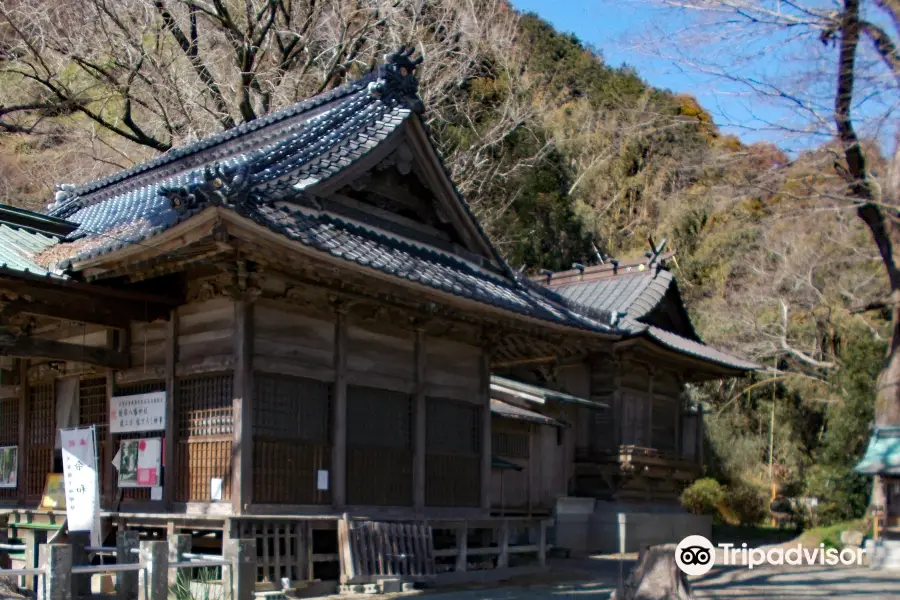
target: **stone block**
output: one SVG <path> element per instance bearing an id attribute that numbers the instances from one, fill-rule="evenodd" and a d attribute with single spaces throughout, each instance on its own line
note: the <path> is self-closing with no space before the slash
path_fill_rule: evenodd
<path id="1" fill-rule="evenodd" d="M 380 589 L 381 593 L 387 594 L 392 593 L 400 593 L 402 590 L 402 582 L 398 579 L 393 578 L 391 579 L 381 579 L 377 582 Z"/>
<path id="2" fill-rule="evenodd" d="M 841 533 L 840 540 L 843 547 L 852 548 L 858 548 L 862 546 L 864 540 L 864 536 L 862 532 L 851 530 L 846 530 Z"/>
<path id="3" fill-rule="evenodd" d="M 368 594 L 379 594 L 379 584 L 366 584 L 362 587 L 364 588 L 363 593 Z"/>

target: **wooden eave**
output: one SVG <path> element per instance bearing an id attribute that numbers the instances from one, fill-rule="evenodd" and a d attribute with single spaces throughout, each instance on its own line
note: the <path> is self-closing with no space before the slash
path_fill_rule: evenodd
<path id="1" fill-rule="evenodd" d="M 178 305 L 179 300 L 151 294 L 111 288 L 70 280 L 40 276 L 8 269 L 0 268 L 0 295 L 12 297 L 0 312 L 0 316 L 7 318 L 18 314 L 37 315 L 54 319 L 96 324 L 109 327 L 124 328 L 128 326 L 129 321 L 150 321 L 160 318 L 167 318 L 171 308 Z"/>
<path id="2" fill-rule="evenodd" d="M 136 265 L 177 260 L 180 250 L 206 238 L 212 237 L 221 214 L 233 211 L 221 211 L 219 207 L 211 206 L 157 235 L 138 243 L 132 244 L 120 249 L 104 253 L 98 256 L 73 262 L 70 269 L 82 274 L 88 281 L 121 274 L 134 269 Z"/>
<path id="3" fill-rule="evenodd" d="M 512 320 L 544 330 L 572 335 L 579 334 L 585 338 L 611 340 L 621 338 L 618 335 L 589 331 L 547 321 L 534 317 L 518 314 L 512 311 L 453 294 L 445 293 L 421 284 L 372 269 L 320 251 L 306 246 L 245 218 L 230 210 L 216 208 L 230 235 L 248 242 L 265 242 L 271 249 L 295 253 L 334 267 L 359 273 L 369 278 L 410 290 L 418 297 L 435 302 L 455 307 L 467 312 L 475 312 L 506 320 Z"/>
<path id="4" fill-rule="evenodd" d="M 662 359 L 667 366 L 681 368 L 680 372 L 686 381 L 699 382 L 729 377 L 741 377 L 747 373 L 742 370 L 730 368 L 722 364 L 672 350 L 645 338 L 637 337 L 614 342 L 614 350 L 618 352 L 626 350 L 637 356 L 643 356 L 652 364 L 659 364 Z"/>

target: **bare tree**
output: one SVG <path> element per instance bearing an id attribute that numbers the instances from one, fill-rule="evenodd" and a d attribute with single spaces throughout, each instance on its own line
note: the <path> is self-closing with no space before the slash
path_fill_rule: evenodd
<path id="1" fill-rule="evenodd" d="M 671 29 L 657 24 L 653 36 L 643 36 L 640 47 L 704 75 L 717 89 L 749 98 L 744 121 L 773 135 L 805 137 L 807 141 L 830 142 L 826 149 L 833 153 L 832 168 L 842 184 L 823 193 L 821 187 L 807 197 L 797 199 L 797 209 L 833 214 L 851 209 L 869 231 L 872 251 L 886 274 L 878 303 L 870 296 L 862 303 L 865 308 L 889 307 L 891 314 L 891 331 L 886 359 L 878 384 L 876 416 L 877 424 L 900 423 L 900 274 L 895 253 L 900 204 L 900 153 L 894 156 L 891 176 L 886 174 L 879 144 L 898 150 L 896 110 L 900 101 L 900 3 L 896 0 L 836 0 L 829 2 L 786 0 L 646 0 L 673 16 Z M 773 345 L 768 351 L 778 351 L 816 369 L 830 368 L 832 362 L 820 348 L 800 349 L 793 344 L 789 334 L 794 306 L 782 297 L 777 318 L 762 327 L 762 339 Z M 859 298 L 848 285 L 844 302 L 859 305 Z M 755 111 L 751 103 L 769 103 L 770 111 Z M 755 182 L 761 189 L 773 183 L 761 178 Z M 811 297 L 822 292 L 806 286 Z M 871 294 L 872 281 L 866 282 L 867 293 Z M 772 69 L 773 61 L 778 61 L 780 69 Z"/>

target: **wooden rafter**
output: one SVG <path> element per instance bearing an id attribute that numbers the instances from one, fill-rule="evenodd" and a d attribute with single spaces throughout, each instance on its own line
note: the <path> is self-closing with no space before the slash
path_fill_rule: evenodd
<path id="1" fill-rule="evenodd" d="M 14 334 L 8 330 L 0 329 L 0 354 L 22 358 L 41 358 L 64 361 L 78 362 L 122 370 L 130 366 L 130 358 L 128 353 L 101 347 L 87 346 Z"/>

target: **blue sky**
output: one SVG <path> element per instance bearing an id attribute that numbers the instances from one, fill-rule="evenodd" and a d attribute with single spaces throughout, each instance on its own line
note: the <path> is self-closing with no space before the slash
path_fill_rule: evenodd
<path id="1" fill-rule="evenodd" d="M 825 47 L 816 39 L 803 38 L 778 40 L 777 34 L 761 40 L 747 32 L 725 32 L 706 50 L 711 52 L 699 60 L 707 58 L 729 72 L 779 83 L 808 96 L 804 100 L 825 118 L 816 123 L 781 100 L 769 101 L 739 85 L 727 82 L 686 65 L 685 61 L 659 57 L 660 50 L 670 55 L 680 51 L 678 45 L 641 49 L 642 41 L 659 39 L 664 34 L 689 32 L 697 13 L 672 13 L 636 0 L 511 0 L 516 9 L 537 13 L 559 30 L 572 33 L 601 52 L 608 65 L 632 65 L 642 78 L 655 86 L 695 96 L 712 115 L 723 132 L 737 135 L 747 142 L 770 141 L 791 152 L 824 142 L 831 123 L 833 48 Z M 897 101 L 896 88 L 888 84 L 881 97 L 867 98 L 865 104 L 858 108 L 858 128 L 863 129 L 870 123 L 862 116 L 890 114 Z M 891 146 L 895 129 L 879 119 L 870 132 Z M 810 129 L 816 129 L 814 134 L 805 133 Z"/>

